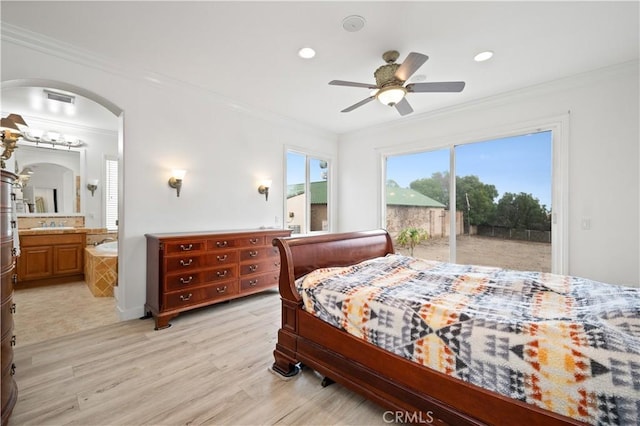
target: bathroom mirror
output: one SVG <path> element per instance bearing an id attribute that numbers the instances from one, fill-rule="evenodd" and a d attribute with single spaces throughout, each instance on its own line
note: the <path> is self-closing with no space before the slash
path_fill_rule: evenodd
<path id="1" fill-rule="evenodd" d="M 82 213 L 81 191 L 82 155 L 82 149 L 51 149 L 42 147 L 26 146 L 20 146 L 14 153 L 16 160 L 16 172 L 20 177 L 20 186 L 16 192 L 16 204 L 19 214 L 50 215 L 70 215 Z"/>

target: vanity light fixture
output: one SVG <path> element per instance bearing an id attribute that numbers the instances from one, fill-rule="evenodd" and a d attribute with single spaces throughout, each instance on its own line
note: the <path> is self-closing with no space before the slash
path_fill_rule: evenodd
<path id="1" fill-rule="evenodd" d="M 180 196 L 180 192 L 183 180 L 186 173 L 186 170 L 175 169 L 172 171 L 172 175 L 169 180 L 168 183 L 170 187 L 176 189 L 178 198 Z"/>
<path id="2" fill-rule="evenodd" d="M 87 189 L 91 192 L 92 198 L 94 195 L 94 193 L 98 186 L 99 180 L 97 179 L 93 179 L 89 181 L 87 185 Z"/>
<path id="3" fill-rule="evenodd" d="M 265 201 L 269 201 L 268 200 L 269 189 L 272 183 L 272 180 L 268 179 L 266 179 L 261 182 L 261 184 L 258 188 L 258 192 L 265 195 Z"/>

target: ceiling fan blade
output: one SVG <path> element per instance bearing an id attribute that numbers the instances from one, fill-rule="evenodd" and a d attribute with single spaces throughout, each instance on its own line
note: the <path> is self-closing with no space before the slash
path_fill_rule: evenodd
<path id="1" fill-rule="evenodd" d="M 375 96 L 371 96 L 367 98 L 366 98 L 359 102 L 353 105 L 342 110 L 341 112 L 349 112 L 355 109 L 368 103 L 374 99 L 375 99 Z"/>
<path id="2" fill-rule="evenodd" d="M 414 52 L 411 52 L 404 61 L 394 74 L 397 79 L 404 81 L 408 80 L 428 59 L 428 56 L 426 55 Z"/>
<path id="3" fill-rule="evenodd" d="M 344 86 L 355 87 L 359 87 L 371 89 L 375 89 L 379 88 L 376 85 L 364 83 L 351 82 L 347 81 L 337 80 L 333 80 L 328 83 L 331 85 Z"/>
<path id="4" fill-rule="evenodd" d="M 403 116 L 408 115 L 414 111 L 413 109 L 407 100 L 405 96 L 401 101 L 395 104 L 395 107 L 402 117 Z"/>
<path id="5" fill-rule="evenodd" d="M 408 92 L 461 92 L 465 86 L 465 82 L 461 81 L 454 82 L 437 82 L 415 83 L 408 84 L 405 88 Z"/>

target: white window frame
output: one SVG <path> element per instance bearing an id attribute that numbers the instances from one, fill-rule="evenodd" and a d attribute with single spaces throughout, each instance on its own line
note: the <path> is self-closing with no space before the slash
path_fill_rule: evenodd
<path id="1" fill-rule="evenodd" d="M 456 195 L 455 190 L 455 146 L 522 135 L 539 132 L 550 131 L 552 135 L 552 238 L 551 271 L 557 274 L 568 275 L 568 223 L 569 211 L 568 193 L 569 163 L 568 159 L 569 133 L 569 113 L 561 115 L 524 123 L 509 125 L 499 128 L 456 136 L 445 140 L 433 141 L 427 145 L 423 142 L 409 146 L 400 146 L 380 151 L 381 177 L 379 188 L 379 194 L 381 213 L 380 227 L 384 228 L 386 223 L 386 198 L 384 189 L 386 180 L 386 163 L 387 157 L 439 150 L 445 148 L 450 149 L 450 205 L 455 206 Z M 454 213 L 450 222 L 450 261 L 455 263 L 456 255 L 456 241 L 451 236 L 455 234 L 456 226 Z"/>
<path id="2" fill-rule="evenodd" d="M 320 153 L 307 150 L 303 148 L 285 146 L 284 152 L 283 195 L 283 225 L 287 229 L 287 219 L 288 215 L 287 206 L 287 195 L 288 185 L 287 178 L 288 154 L 291 153 L 303 156 L 305 157 L 305 176 L 304 189 L 307 196 L 305 207 L 305 222 L 304 227 L 305 231 L 294 235 L 306 235 L 323 234 L 333 232 L 335 226 L 333 218 L 337 216 L 334 214 L 335 204 L 333 197 L 335 184 L 335 170 L 333 157 L 324 153 Z M 310 163 L 311 159 L 327 162 L 327 230 L 311 231 L 311 206 L 310 187 Z"/>
<path id="3" fill-rule="evenodd" d="M 104 206 L 103 212 L 105 220 L 105 228 L 109 231 L 118 231 L 118 225 L 114 222 L 118 221 L 119 209 L 119 198 L 118 194 L 119 190 L 118 158 L 110 156 L 105 156 L 104 163 L 104 200 L 103 198 Z M 109 219 L 115 216 L 112 223 Z M 113 178 L 115 179 L 115 183 L 111 183 Z M 112 170 L 114 166 L 116 170 Z"/>

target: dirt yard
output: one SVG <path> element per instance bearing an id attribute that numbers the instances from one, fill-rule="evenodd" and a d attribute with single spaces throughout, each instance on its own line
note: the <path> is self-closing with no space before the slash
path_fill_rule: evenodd
<path id="1" fill-rule="evenodd" d="M 457 252 L 456 263 L 496 266 L 509 269 L 551 272 L 551 244 L 544 243 L 497 239 L 491 238 L 465 235 L 458 237 L 456 242 Z M 446 238 L 427 240 L 414 249 L 414 257 L 444 261 L 449 261 L 449 244 Z M 409 253 L 408 249 L 395 244 L 396 251 L 405 254 Z"/>

